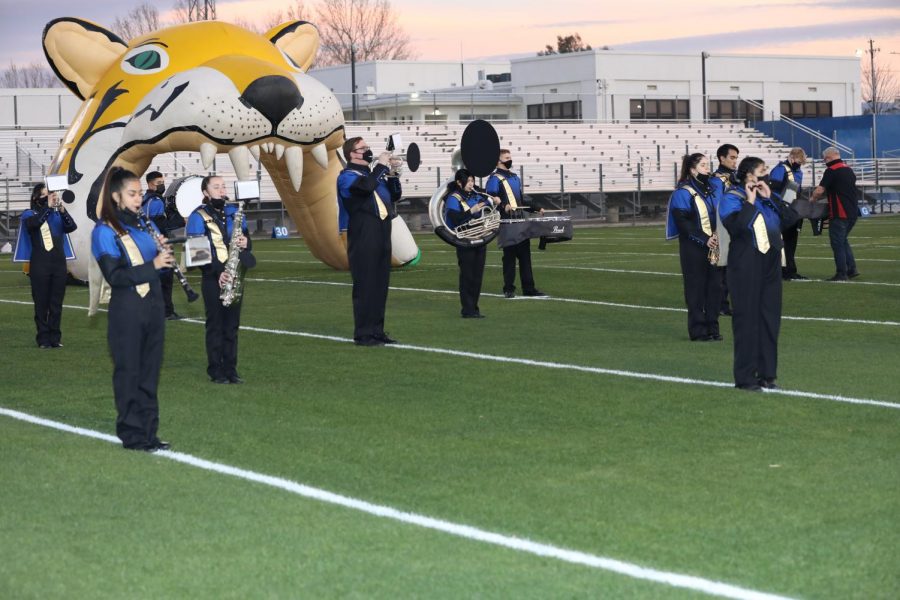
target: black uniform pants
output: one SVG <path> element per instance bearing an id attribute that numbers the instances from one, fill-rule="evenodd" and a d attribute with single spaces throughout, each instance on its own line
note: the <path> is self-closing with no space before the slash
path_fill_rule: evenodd
<path id="1" fill-rule="evenodd" d="M 503 248 L 503 255 L 502 259 L 504 283 L 503 292 L 514 292 L 516 288 L 515 284 L 516 262 L 518 259 L 519 267 L 519 271 L 523 292 L 528 293 L 536 291 L 536 288 L 533 276 L 530 247 L 530 239 L 527 239 L 517 244 Z"/>
<path id="2" fill-rule="evenodd" d="M 721 278 L 717 267 L 709 263 L 707 248 L 689 240 L 679 240 L 679 250 L 684 289 L 684 296 L 688 314 L 688 332 L 691 340 L 702 339 L 719 334 L 719 326 L 718 319 L 721 295 L 720 283 Z"/>
<path id="3" fill-rule="evenodd" d="M 211 379 L 229 378 L 237 375 L 238 332 L 240 321 L 241 302 L 225 308 L 219 298 L 220 290 L 218 279 L 221 271 L 210 270 L 202 276 L 201 289 L 204 302 L 206 319 L 205 328 L 205 342 L 208 361 L 207 372 Z"/>
<path id="4" fill-rule="evenodd" d="M 457 247 L 456 251 L 459 268 L 459 292 L 462 309 L 461 313 L 465 316 L 472 316 L 480 313 L 478 302 L 480 296 L 486 259 L 486 248 L 483 244 L 475 247 Z"/>
<path id="5" fill-rule="evenodd" d="M 160 272 L 160 282 L 164 304 L 165 314 L 166 318 L 174 313 L 173 294 L 173 284 L 174 274 L 172 270 L 167 269 Z"/>
<path id="6" fill-rule="evenodd" d="M 36 342 L 39 346 L 59 344 L 61 340 L 61 318 L 67 275 L 65 257 L 61 255 L 57 258 L 50 255 L 46 260 L 31 261 L 30 268 L 30 283 L 35 312 L 34 319 L 36 326 Z"/>
<path id="7" fill-rule="evenodd" d="M 801 220 L 794 225 L 786 229 L 782 230 L 782 236 L 784 241 L 785 259 L 785 265 L 782 269 L 783 276 L 789 276 L 796 275 L 798 271 L 795 260 L 795 256 L 798 242 L 800 227 L 803 221 Z"/>
<path id="8" fill-rule="evenodd" d="M 116 433 L 125 448 L 143 449 L 153 447 L 159 440 L 157 436 L 159 417 L 157 391 L 163 355 L 165 321 L 162 297 L 158 286 L 153 286 L 147 297 L 141 298 L 133 288 L 114 288 L 109 306 L 108 321 L 108 342 L 114 365 L 113 384 L 117 412 Z"/>
<path id="9" fill-rule="evenodd" d="M 727 270 L 727 266 L 717 267 L 720 279 L 720 311 L 727 313 L 730 309 L 729 296 L 729 288 Z"/>
<path id="10" fill-rule="evenodd" d="M 391 219 L 382 220 L 372 214 L 361 211 L 351 213 L 348 228 L 348 256 L 353 284 L 352 295 L 354 322 L 354 339 L 359 340 L 365 338 L 384 334 L 384 323 L 389 284 L 391 261 Z"/>
<path id="11" fill-rule="evenodd" d="M 777 375 L 777 347 L 782 309 L 781 251 L 772 247 L 766 254 L 762 254 L 752 247 L 744 247 L 738 253 L 732 244 L 728 267 L 728 280 L 732 295 L 732 325 L 734 340 L 734 378 L 737 385 L 756 385 L 760 379 L 774 379 Z"/>

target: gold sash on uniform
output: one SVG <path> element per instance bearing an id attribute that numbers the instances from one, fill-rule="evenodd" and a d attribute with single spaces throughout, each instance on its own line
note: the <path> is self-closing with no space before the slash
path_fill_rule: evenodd
<path id="1" fill-rule="evenodd" d="M 460 205 L 462 212 L 469 212 L 470 208 L 466 201 L 462 198 L 460 194 L 455 192 L 450 195 L 457 199 Z"/>
<path id="2" fill-rule="evenodd" d="M 757 213 L 752 223 L 752 227 L 756 241 L 757 249 L 763 254 L 767 253 L 770 248 L 770 244 L 764 217 L 761 213 Z"/>
<path id="3" fill-rule="evenodd" d="M 40 232 L 42 237 L 44 249 L 48 252 L 52 250 L 54 246 L 53 242 L 50 228 L 48 223 L 44 222 L 40 228 Z"/>
<path id="4" fill-rule="evenodd" d="M 713 234 L 711 226 L 708 208 L 704 200 L 695 190 L 685 185 L 682 189 L 686 189 L 691 194 L 700 217 L 700 223 L 702 231 L 709 236 Z"/>
<path id="5" fill-rule="evenodd" d="M 378 215 L 381 220 L 385 220 L 388 216 L 388 212 L 384 203 L 377 192 L 378 191 L 373 191 L 373 192 L 378 210 Z"/>
<path id="6" fill-rule="evenodd" d="M 218 261 L 224 264 L 228 258 L 228 251 L 217 223 L 208 213 L 205 208 L 199 211 L 210 233 L 212 244 L 215 250 Z"/>
<path id="7" fill-rule="evenodd" d="M 498 174 L 495 174 L 500 182 L 505 192 L 509 204 L 512 209 L 517 209 L 519 208 L 514 194 L 512 189 L 506 178 Z"/>
<path id="8" fill-rule="evenodd" d="M 129 233 L 119 236 L 119 238 L 132 266 L 137 266 L 144 263 L 143 257 L 139 249 Z M 150 283 L 135 284 L 135 288 L 140 297 L 145 297 L 150 291 Z"/>

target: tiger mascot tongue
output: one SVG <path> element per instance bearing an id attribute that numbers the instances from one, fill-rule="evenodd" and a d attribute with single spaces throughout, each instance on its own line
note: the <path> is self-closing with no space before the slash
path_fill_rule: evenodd
<path id="1" fill-rule="evenodd" d="M 251 178 L 250 157 L 257 158 L 268 171 L 285 206 L 315 258 L 335 268 L 348 269 L 346 246 L 339 236 L 336 180 L 342 166 L 336 152 L 344 141 L 344 118 L 339 102 L 330 90 L 306 73 L 318 50 L 319 38 L 314 25 L 301 21 L 286 22 L 260 35 L 226 23 L 213 21 L 189 23 L 164 29 L 125 42 L 99 25 L 76 18 L 62 18 L 51 21 L 44 30 L 43 43 L 46 58 L 61 81 L 84 101 L 50 167 L 51 174 L 66 174 L 76 199 L 69 209 L 79 226 L 72 236 L 77 258 L 71 268 L 75 276 L 92 280 L 91 303 L 95 310 L 99 293 L 98 272 L 90 256 L 90 240 L 105 170 L 115 164 L 143 174 L 157 154 L 178 151 L 199 151 L 205 169 L 211 167 L 217 153 L 228 153 L 238 179 Z"/>

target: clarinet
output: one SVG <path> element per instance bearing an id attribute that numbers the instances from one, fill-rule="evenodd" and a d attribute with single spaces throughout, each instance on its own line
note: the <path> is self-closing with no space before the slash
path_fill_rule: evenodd
<path id="1" fill-rule="evenodd" d="M 143 225 L 142 229 L 151 234 L 156 244 L 158 252 L 170 252 L 169 248 L 162 242 L 162 235 L 156 232 L 150 224 L 141 207 L 138 212 L 139 222 Z M 187 297 L 189 303 L 196 301 L 200 297 L 191 287 L 186 277 L 181 270 L 177 263 L 172 265 L 172 269 Z"/>

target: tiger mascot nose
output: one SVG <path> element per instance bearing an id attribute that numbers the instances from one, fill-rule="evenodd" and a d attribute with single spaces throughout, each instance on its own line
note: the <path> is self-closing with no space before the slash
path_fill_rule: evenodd
<path id="1" fill-rule="evenodd" d="M 302 107 L 304 100 L 294 81 L 283 76 L 277 75 L 267 75 L 254 80 L 244 91 L 239 99 L 247 106 L 255 109 L 270 121 L 274 132 L 283 119 L 293 110 Z"/>

